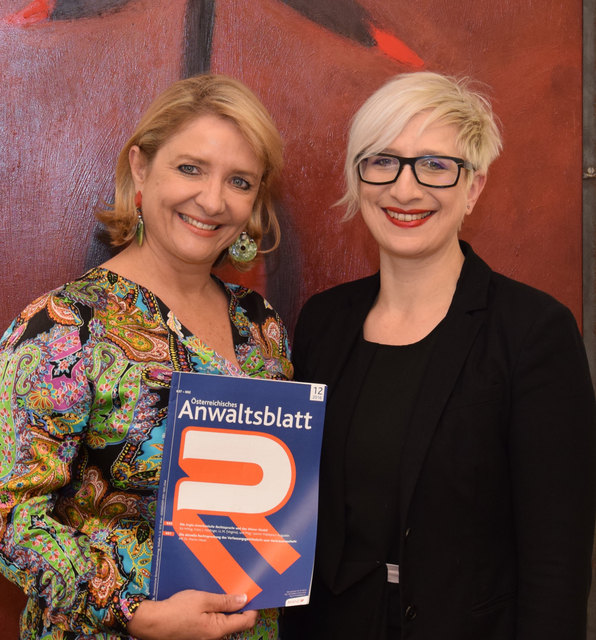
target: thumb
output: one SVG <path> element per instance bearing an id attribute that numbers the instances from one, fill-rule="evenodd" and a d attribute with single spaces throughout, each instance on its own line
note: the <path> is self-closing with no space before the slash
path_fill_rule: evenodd
<path id="1" fill-rule="evenodd" d="M 206 603 L 206 609 L 216 612 L 233 612 L 238 610 L 246 604 L 247 600 L 247 594 L 209 594 Z"/>

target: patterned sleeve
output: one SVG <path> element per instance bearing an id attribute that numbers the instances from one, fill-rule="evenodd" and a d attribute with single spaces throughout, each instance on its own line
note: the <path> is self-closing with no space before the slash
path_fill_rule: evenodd
<path id="1" fill-rule="evenodd" d="M 92 401 L 91 389 L 86 374 L 81 337 L 82 321 L 75 306 L 49 293 L 31 305 L 13 322 L 0 342 L 0 426 L 2 433 L 0 444 L 0 570 L 7 578 L 21 587 L 29 596 L 26 625 L 40 629 L 56 627 L 85 634 L 102 629 L 123 628 L 127 617 L 113 613 L 123 609 L 90 597 L 92 583 L 108 573 L 114 586 L 122 583 L 106 541 L 92 541 L 81 526 L 67 526 L 55 511 L 58 496 L 71 491 L 75 464 L 85 433 Z"/>
<path id="2" fill-rule="evenodd" d="M 251 339 L 244 342 L 234 336 L 237 354 L 242 362 L 241 369 L 248 375 L 279 379 L 293 379 L 293 367 L 291 363 L 291 349 L 287 330 L 280 316 L 266 299 L 257 292 L 235 284 L 225 283 L 232 296 L 231 303 L 231 314 L 236 332 Z M 258 349 L 253 349 L 254 345 L 258 345 Z"/>

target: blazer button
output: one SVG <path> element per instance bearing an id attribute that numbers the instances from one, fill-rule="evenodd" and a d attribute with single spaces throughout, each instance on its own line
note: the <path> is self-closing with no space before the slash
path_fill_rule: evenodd
<path id="1" fill-rule="evenodd" d="M 409 526 L 405 531 L 404 538 L 405 536 L 405 539 L 409 538 L 411 532 L 411 528 Z"/>
<path id="2" fill-rule="evenodd" d="M 414 620 L 417 614 L 416 608 L 412 605 L 408 605 L 405 611 L 405 617 L 409 620 Z"/>

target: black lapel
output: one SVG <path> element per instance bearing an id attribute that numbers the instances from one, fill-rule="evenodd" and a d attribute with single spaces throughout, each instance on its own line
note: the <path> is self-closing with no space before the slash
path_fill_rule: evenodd
<path id="1" fill-rule="evenodd" d="M 346 296 L 334 311 L 334 315 L 341 326 L 329 326 L 325 340 L 328 356 L 320 366 L 321 380 L 329 384 L 325 432 L 324 436 L 325 448 L 332 456 L 332 460 L 326 460 L 324 454 L 320 464 L 322 477 L 321 492 L 320 528 L 319 547 L 322 551 L 317 558 L 318 570 L 326 583 L 332 590 L 338 587 L 336 579 L 345 537 L 344 489 L 345 481 L 345 469 L 344 465 L 347 430 L 368 366 L 366 362 L 357 368 L 352 367 L 348 375 L 341 374 L 360 337 L 363 323 L 379 291 L 379 274 L 358 282 L 350 287 L 350 295 Z"/>
<path id="2" fill-rule="evenodd" d="M 400 517 L 403 524 L 407 522 L 407 514 L 414 490 L 431 441 L 443 411 L 478 332 L 485 320 L 488 287 L 492 271 L 465 243 L 461 243 L 466 258 L 449 312 L 439 327 L 431 356 L 421 386 L 421 392 L 415 404 L 401 458 Z"/>
<path id="3" fill-rule="evenodd" d="M 334 393 L 337 381 L 341 374 L 359 336 L 366 317 L 378 294 L 380 283 L 379 273 L 353 283 L 350 287 L 349 293 L 333 311 L 333 322 L 329 323 L 326 334 L 323 339 L 324 349 L 327 356 L 321 363 L 317 372 L 320 376 L 320 381 L 324 381 L 330 386 L 330 394 Z"/>

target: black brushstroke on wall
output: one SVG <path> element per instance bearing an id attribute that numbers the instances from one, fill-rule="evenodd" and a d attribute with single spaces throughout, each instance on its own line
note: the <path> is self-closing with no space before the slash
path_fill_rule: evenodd
<path id="1" fill-rule="evenodd" d="M 58 0 L 50 16 L 51 20 L 66 20 L 78 18 L 92 17 L 117 11 L 129 3 L 131 0 Z"/>
<path id="2" fill-rule="evenodd" d="M 204 73 L 210 70 L 213 31 L 215 16 L 215 0 L 188 0 L 185 17 L 182 71 L 182 77 L 189 77 L 200 73 Z"/>
<path id="3" fill-rule="evenodd" d="M 319 0 L 280 0 L 285 4 L 298 12 L 310 20 L 335 33 L 352 39 L 365 46 L 374 46 L 376 43 L 369 30 L 371 19 L 366 10 L 355 0 L 335 0 L 331 1 Z"/>

